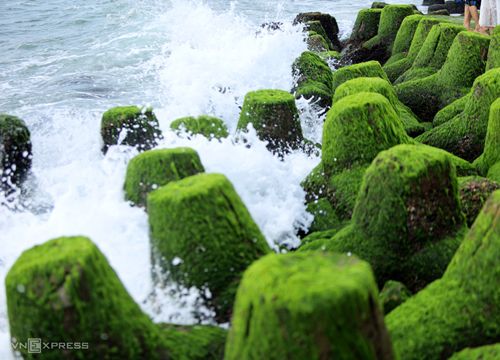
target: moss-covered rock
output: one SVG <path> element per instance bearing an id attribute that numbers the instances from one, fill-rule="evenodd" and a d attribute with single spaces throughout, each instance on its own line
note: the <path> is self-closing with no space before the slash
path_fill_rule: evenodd
<path id="1" fill-rule="evenodd" d="M 266 241 L 240 198 L 227 178 L 219 174 L 199 174 L 169 184 L 149 194 L 147 204 L 153 251 L 160 259 L 161 266 L 167 271 L 170 278 L 182 285 L 210 291 L 210 296 L 205 296 L 206 303 L 216 311 L 218 319 L 227 321 L 231 308 L 236 284 L 242 272 L 252 262 L 270 251 Z"/>
<path id="2" fill-rule="evenodd" d="M 327 51 L 331 48 L 330 47 L 328 43 L 322 35 L 313 32 L 309 32 L 308 34 L 307 41 L 307 47 L 309 51 L 316 52 L 316 53 L 321 52 Z"/>
<path id="3" fill-rule="evenodd" d="M 491 37 L 491 41 L 488 53 L 488 58 L 486 67 L 486 71 L 494 68 L 500 67 L 500 26 L 496 26 L 493 33 Z"/>
<path id="4" fill-rule="evenodd" d="M 382 11 L 380 8 L 370 9 L 363 9 L 359 11 L 349 41 L 353 43 L 360 43 L 370 39 L 377 35 L 380 19 Z"/>
<path id="5" fill-rule="evenodd" d="M 375 61 L 369 61 L 344 67 L 337 70 L 333 73 L 332 86 L 332 93 L 334 94 L 338 86 L 349 80 L 360 77 L 378 77 L 383 79 L 388 80 L 387 76 L 381 66 L 379 62 Z"/>
<path id="6" fill-rule="evenodd" d="M 500 183 L 488 179 L 475 176 L 469 176 L 471 177 L 459 178 L 459 191 L 460 199 L 463 211 L 466 217 L 468 226 L 471 226 L 480 212 L 484 204 L 489 197 L 495 190 L 500 189 Z"/>
<path id="7" fill-rule="evenodd" d="M 253 264 L 245 273 L 238 291 L 231 328 L 226 347 L 225 359 L 393 359 L 390 341 L 387 335 L 378 301 L 378 291 L 369 265 L 355 258 L 343 255 L 314 253 L 308 254 L 295 253 L 283 255 L 269 255 Z"/>
<path id="8" fill-rule="evenodd" d="M 268 148 L 273 151 L 286 151 L 288 148 L 297 149 L 303 140 L 302 130 L 294 96 L 287 92 L 280 90 L 260 90 L 247 93 L 245 97 L 237 128 L 244 131 L 251 122 L 261 140 L 269 142 Z"/>
<path id="9" fill-rule="evenodd" d="M 169 325 L 156 326 L 132 299 L 101 252 L 89 239 L 82 237 L 66 237 L 52 240 L 28 250 L 21 255 L 10 270 L 6 278 L 7 303 L 11 335 L 18 343 L 26 343 L 29 338 L 41 338 L 43 342 L 78 343 L 70 353 L 70 358 L 80 359 L 113 359 L 117 358 L 130 359 L 221 359 L 225 335 L 225 331 L 219 328 L 199 326 L 182 328 Z M 39 354 L 30 353 L 26 348 L 19 346 L 17 348 L 25 359 L 55 359 L 68 358 L 68 353 L 65 349 L 51 350 L 44 350 Z"/>
<path id="10" fill-rule="evenodd" d="M 426 129 L 424 125 L 420 124 L 417 118 L 408 107 L 407 107 L 398 99 L 395 91 L 391 84 L 386 80 L 374 77 L 370 78 L 365 78 L 364 77 L 350 80 L 344 83 L 337 88 L 332 101 L 335 103 L 346 96 L 361 92 L 371 92 L 378 93 L 386 97 L 389 101 L 402 122 L 407 133 L 411 136 L 416 136 L 424 132 Z"/>
<path id="11" fill-rule="evenodd" d="M 326 46 L 326 51 L 329 51 L 335 49 L 320 21 L 314 20 L 316 21 L 309 21 L 305 23 L 304 30 L 308 32 L 308 34 L 311 38 L 312 35 L 317 35 L 321 36 Z"/>
<path id="12" fill-rule="evenodd" d="M 228 137 L 229 133 L 224 121 L 218 118 L 206 115 L 202 115 L 197 117 L 188 117 L 180 118 L 175 120 L 170 124 L 170 128 L 175 131 L 180 131 L 184 130 L 191 134 L 196 135 L 202 135 L 209 139 L 220 139 Z"/>
<path id="13" fill-rule="evenodd" d="M 138 206 L 145 206 L 147 197 L 150 192 L 172 181 L 174 181 L 203 172 L 204 168 L 196 151 L 190 148 L 175 148 L 171 149 L 167 149 L 149 150 L 138 155 L 131 160 L 128 165 L 124 184 L 125 198 Z"/>
<path id="14" fill-rule="evenodd" d="M 294 78 L 295 84 L 292 90 L 297 98 L 301 97 L 301 96 L 307 99 L 313 99 L 313 101 L 318 103 L 321 107 L 328 108 L 331 106 L 333 77 L 332 72 L 328 65 L 319 55 L 309 51 L 306 51 L 298 58 L 294 62 L 292 66 L 292 73 Z"/>
<path id="15" fill-rule="evenodd" d="M 405 82 L 396 86 L 396 90 L 400 100 L 412 109 L 414 113 L 423 120 L 431 121 L 435 114 L 441 109 L 457 99 L 465 95 L 469 90 L 476 78 L 484 72 L 485 67 L 487 50 L 489 45 L 489 37 L 471 32 L 461 32 L 455 38 L 449 52 L 443 67 L 436 73 L 430 76 L 420 79 Z"/>
<path id="16" fill-rule="evenodd" d="M 396 353 L 406 359 L 443 359 L 468 346 L 479 346 L 496 342 L 500 336 L 500 313 L 497 308 L 500 303 L 500 287 L 496 285 L 500 276 L 500 268 L 497 263 L 500 253 L 500 191 L 496 191 L 490 198 L 454 256 L 442 278 L 434 282 L 390 313 L 386 319 Z"/>
<path id="17" fill-rule="evenodd" d="M 340 53 L 336 51 L 326 51 L 318 53 L 318 56 L 320 56 L 320 58 L 328 64 L 332 62 L 338 62 L 341 58 L 341 53 Z"/>
<path id="18" fill-rule="evenodd" d="M 494 181 L 498 183 L 500 183 L 500 161 L 498 162 L 489 168 L 487 175 L 487 178 Z"/>
<path id="19" fill-rule="evenodd" d="M 314 216 L 314 220 L 309 229 L 309 232 L 313 232 L 324 231 L 338 227 L 341 223 L 341 222 L 331 204 L 327 198 L 320 198 L 309 203 L 307 207 L 307 211 Z"/>
<path id="20" fill-rule="evenodd" d="M 423 143 L 444 149 L 458 156 L 470 161 L 475 159 L 483 153 L 488 124 L 490 106 L 500 95 L 500 67 L 489 71 L 476 79 L 470 91 L 463 111 L 452 119 L 442 124 L 419 136 L 417 140 Z M 457 38 L 464 34 L 460 33 Z"/>
<path id="21" fill-rule="evenodd" d="M 454 354 L 449 360 L 495 360 L 500 358 L 500 343 L 496 343 L 498 344 L 488 345 L 476 348 L 468 348 Z"/>
<path id="22" fill-rule="evenodd" d="M 470 98 L 470 94 L 468 94 L 454 101 L 450 104 L 439 111 L 435 116 L 432 122 L 433 128 L 443 124 L 448 121 L 452 119 L 464 111 L 466 105 Z"/>
<path id="23" fill-rule="evenodd" d="M 294 21 L 294 24 L 302 23 L 306 23 L 312 21 L 319 21 L 325 31 L 327 38 L 333 46 L 332 50 L 341 51 L 342 47 L 338 37 L 339 32 L 339 28 L 337 22 L 335 18 L 329 14 L 317 12 L 307 12 L 305 13 L 301 13 L 297 15 Z"/>
<path id="24" fill-rule="evenodd" d="M 498 80 L 495 85 L 497 89 L 496 94 L 497 98 L 490 107 L 486 136 L 484 144 L 484 151 L 481 157 L 479 165 L 480 169 L 483 174 L 486 174 L 488 169 L 495 164 L 500 161 L 500 80 Z M 486 102 L 476 107 L 483 106 L 487 106 L 488 100 Z M 480 119 L 484 122 L 484 117 Z M 496 72 L 500 74 L 500 70 Z"/>
<path id="25" fill-rule="evenodd" d="M 110 146 L 119 144 L 133 146 L 141 150 L 148 150 L 157 145 L 158 141 L 162 136 L 157 119 L 151 108 L 140 108 L 136 106 L 126 106 L 124 107 L 115 107 L 105 112 L 102 117 L 101 124 L 101 135 L 103 142 L 103 152 L 106 152 Z"/>
<path id="26" fill-rule="evenodd" d="M 396 80 L 395 83 L 399 83 L 429 76 L 439 71 L 445 62 L 448 53 L 454 40 L 458 33 L 465 30 L 463 26 L 451 23 L 440 23 L 433 26 L 422 46 L 411 67 Z"/>
<path id="27" fill-rule="evenodd" d="M 395 308 L 403 303 L 410 298 L 412 294 L 406 287 L 403 283 L 397 281 L 389 280 L 384 285 L 379 295 L 379 300 L 383 308 L 385 314 L 387 314 Z"/>
<path id="28" fill-rule="evenodd" d="M 406 17 L 414 14 L 414 10 L 412 6 L 408 5 L 387 5 L 382 10 L 377 35 L 364 43 L 363 47 L 371 51 L 376 51 L 380 53 L 379 61 L 384 62 L 388 59 L 391 54 L 393 44 L 399 29 L 403 21 Z"/>
<path id="29" fill-rule="evenodd" d="M 391 57 L 387 61 L 384 66 L 391 63 L 401 59 L 406 56 L 409 50 L 416 30 L 420 22 L 424 17 L 421 15 L 413 15 L 405 17 L 398 31 L 392 48 Z"/>
<path id="30" fill-rule="evenodd" d="M 353 95 L 347 96 L 336 102 L 328 114 L 324 125 L 323 134 L 322 161 L 325 173 L 329 175 L 357 165 L 369 164 L 377 155 L 381 151 L 398 144 L 410 142 L 410 138 L 406 134 L 401 121 L 387 98 L 377 93 L 360 92 Z"/>
<path id="31" fill-rule="evenodd" d="M 393 61 L 384 65 L 384 70 L 389 78 L 392 82 L 396 81 L 401 75 L 411 67 L 424 43 L 433 26 L 443 21 L 439 19 L 424 17 L 419 22 L 412 39 L 410 47 L 406 56 L 397 61 L 393 60 Z"/>
<path id="32" fill-rule="evenodd" d="M 431 281 L 441 276 L 460 242 L 460 233 L 465 227 L 465 219 L 462 213 L 458 193 L 456 169 L 449 154 L 441 150 L 421 145 L 400 145 L 380 153 L 365 172 L 352 217 L 352 223 L 341 231 L 330 240 L 323 242 L 315 242 L 300 248 L 301 252 L 323 248 L 330 251 L 352 252 L 371 263 L 380 285 L 390 279 L 404 282 L 413 291 L 421 288 Z"/>
<path id="33" fill-rule="evenodd" d="M 17 117 L 5 114 L 0 114 L 0 190 L 8 191 L 13 187 L 19 185 L 26 177 L 31 167 L 32 161 L 32 147 L 30 133 L 24 121 Z"/>
<path id="34" fill-rule="evenodd" d="M 310 202 L 315 201 L 321 198 L 326 196 L 327 192 L 328 184 L 328 178 L 324 171 L 323 163 L 322 165 L 321 161 L 301 183 L 302 188 L 306 191 L 306 202 Z"/>

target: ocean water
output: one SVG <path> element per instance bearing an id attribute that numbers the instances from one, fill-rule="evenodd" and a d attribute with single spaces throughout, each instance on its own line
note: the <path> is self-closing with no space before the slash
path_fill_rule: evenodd
<path id="1" fill-rule="evenodd" d="M 147 217 L 144 211 L 130 206 L 123 199 L 122 187 L 127 163 L 136 153 L 134 149 L 121 146 L 113 147 L 105 157 L 100 151 L 99 125 L 102 113 L 110 107 L 121 105 L 153 105 L 166 138 L 159 147 L 190 146 L 197 150 L 207 171 L 223 173 L 231 180 L 272 247 L 298 244 L 297 232 L 308 227 L 312 220 L 303 203 L 304 197 L 300 182 L 320 160 L 317 156 L 309 156 L 299 151 L 289 155 L 282 161 L 270 154 L 253 133 L 249 135 L 250 148 L 229 138 L 221 142 L 209 141 L 201 137 L 188 138 L 177 136 L 168 130 L 171 121 L 181 116 L 207 114 L 222 118 L 234 134 L 244 94 L 261 87 L 289 90 L 292 84 L 291 63 L 306 47 L 301 29 L 290 24 L 296 14 L 305 11 L 324 11 L 335 15 L 344 37 L 349 34 L 359 8 L 369 7 L 371 1 L 322 0 L 272 1 L 257 0 L 233 1 L 90 0 L 83 2 L 63 0 L 32 1 L 25 0 L 1 0 L 0 6 L 0 111 L 24 118 L 31 131 L 34 157 L 32 174 L 23 192 L 7 199 L 0 197 L 0 359 L 11 358 L 4 280 L 9 269 L 23 250 L 59 236 L 82 235 L 90 237 L 104 253 L 132 296 L 154 320 L 189 324 L 195 321 L 192 313 L 196 292 L 188 289 L 182 299 L 169 289 L 154 289 L 150 279 L 150 260 Z M 299 101 L 304 133 L 311 139 L 320 141 L 322 120 L 306 101 Z M 260 24 L 270 21 L 283 21 L 282 31 L 270 32 L 260 29 Z M 411 3 L 407 0 L 400 0 L 396 3 Z"/>

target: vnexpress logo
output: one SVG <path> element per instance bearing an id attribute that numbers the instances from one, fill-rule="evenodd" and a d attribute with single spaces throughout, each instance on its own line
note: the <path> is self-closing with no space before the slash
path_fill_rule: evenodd
<path id="1" fill-rule="evenodd" d="M 28 341 L 28 353 L 41 353 L 42 351 L 42 340 L 39 338 L 29 338 Z"/>

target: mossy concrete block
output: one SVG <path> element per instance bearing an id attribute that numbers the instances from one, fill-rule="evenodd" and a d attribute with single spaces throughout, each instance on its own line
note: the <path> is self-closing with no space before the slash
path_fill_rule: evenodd
<path id="1" fill-rule="evenodd" d="M 156 146 L 158 142 L 162 137 L 158 121 L 151 108 L 140 108 L 136 106 L 127 106 L 123 107 L 115 107 L 105 112 L 102 117 L 101 124 L 101 135 L 103 142 L 103 152 L 106 152 L 110 146 L 119 144 L 132 146 L 136 147 L 140 150 L 148 150 Z"/>
<path id="2" fill-rule="evenodd" d="M 487 175 L 487 178 L 494 181 L 498 183 L 500 183 L 500 161 L 498 162 L 489 168 Z"/>
<path id="3" fill-rule="evenodd" d="M 459 193 L 463 211 L 466 217 L 468 226 L 471 226 L 480 212 L 484 204 L 489 197 L 495 190 L 500 189 L 500 183 L 484 178 L 476 176 L 469 176 L 471 177 L 459 178 Z"/>
<path id="4" fill-rule="evenodd" d="M 420 79 L 405 82 L 396 86 L 397 94 L 401 101 L 411 108 L 416 115 L 421 119 L 427 121 L 431 121 L 435 114 L 441 109 L 467 93 L 477 77 L 484 73 L 486 62 L 486 57 L 490 40 L 488 36 L 466 31 L 457 34 L 449 51 L 445 62 L 441 69 L 436 73 L 430 76 Z"/>
<path id="5" fill-rule="evenodd" d="M 482 163 L 481 165 L 484 172 L 496 163 L 500 161 L 500 79 L 496 83 L 497 90 L 496 94 L 498 98 L 490 105 L 489 117 L 485 141 L 484 150 L 482 157 Z M 482 105 L 488 105 L 486 103 Z M 500 71 L 496 72 L 500 73 Z"/>
<path id="6" fill-rule="evenodd" d="M 495 360 L 500 358 L 500 343 L 496 343 L 498 344 L 488 345 L 476 348 L 468 348 L 454 354 L 449 360 Z"/>
<path id="7" fill-rule="evenodd" d="M 316 20 L 314 21 L 309 21 L 305 23 L 304 30 L 308 32 L 309 36 L 314 35 L 312 34 L 320 35 L 323 39 L 326 45 L 326 51 L 334 50 L 334 47 L 327 34 L 320 21 Z"/>
<path id="8" fill-rule="evenodd" d="M 398 60 L 394 60 L 384 65 L 384 70 L 387 74 L 390 80 L 394 82 L 406 71 L 411 67 L 424 43 L 433 26 L 443 21 L 435 18 L 423 17 L 419 22 L 412 39 L 410 47 L 406 56 Z"/>
<path id="9" fill-rule="evenodd" d="M 4 114 L 0 114 L 0 190 L 8 191 L 14 186 L 20 185 L 27 175 L 31 167 L 32 161 L 32 146 L 30 132 L 23 120 L 15 116 Z"/>
<path id="10" fill-rule="evenodd" d="M 332 87 L 332 93 L 334 94 L 338 86 L 349 80 L 360 77 L 378 77 L 383 79 L 388 80 L 387 76 L 382 67 L 378 61 L 369 61 L 344 67 L 343 67 L 333 72 Z"/>
<path id="11" fill-rule="evenodd" d="M 302 23 L 306 23 L 312 21 L 319 21 L 325 31 L 328 40 L 333 46 L 332 50 L 341 51 L 342 47 L 338 37 L 339 32 L 339 28 L 337 22 L 335 18 L 329 14 L 317 12 L 307 12 L 298 14 L 294 20 L 294 24 Z"/>
<path id="12" fill-rule="evenodd" d="M 228 129 L 223 120 L 212 116 L 204 115 L 196 117 L 185 117 L 174 120 L 170 125 L 170 128 L 175 131 L 180 131 L 184 130 L 193 135 L 201 135 L 209 139 L 218 139 L 227 138 L 229 135 Z"/>
<path id="13" fill-rule="evenodd" d="M 160 332 L 132 299 L 101 252 L 89 239 L 82 237 L 68 237 L 55 239 L 25 251 L 18 259 L 9 271 L 6 278 L 7 303 L 11 337 L 22 343 L 31 338 L 41 338 L 45 341 L 88 343 L 88 350 L 76 349 L 71 352 L 71 358 L 100 359 L 107 358 L 143 358 L 158 359 L 163 358 L 162 352 L 167 352 L 163 345 Z M 59 359 L 69 355 L 64 351 L 44 351 L 40 354 L 33 354 L 19 347 L 21 354 L 27 359 Z"/>
<path id="14" fill-rule="evenodd" d="M 379 25 L 377 35 L 364 43 L 363 48 L 373 51 L 380 51 L 381 55 L 380 61 L 386 62 L 384 61 L 391 55 L 392 47 L 399 29 L 403 21 L 406 17 L 414 14 L 414 8 L 409 5 L 388 5 L 383 8 L 382 11 Z"/>
<path id="15" fill-rule="evenodd" d="M 383 9 L 385 6 L 390 5 L 384 2 L 373 2 L 371 6 L 371 9 Z"/>
<path id="16" fill-rule="evenodd" d="M 395 83 L 401 83 L 407 81 L 425 77 L 433 74 L 440 70 L 445 62 L 449 51 L 455 38 L 460 32 L 466 30 L 463 26 L 450 23 L 441 23 L 433 26 L 431 30 L 411 67 L 396 80 Z"/>
<path id="17" fill-rule="evenodd" d="M 412 296 L 411 292 L 409 291 L 403 283 L 397 281 L 389 280 L 384 285 L 379 295 L 379 300 L 383 308 L 385 314 L 387 314 L 395 308 L 403 303 L 407 300 Z"/>
<path id="18" fill-rule="evenodd" d="M 491 37 L 491 41 L 490 46 L 488 52 L 488 58 L 486 67 L 486 71 L 495 68 L 500 67 L 500 25 L 496 26 Z"/>
<path id="19" fill-rule="evenodd" d="M 328 43 L 323 36 L 314 32 L 310 32 L 308 33 L 307 42 L 307 47 L 309 51 L 318 53 L 321 52 L 327 51 L 331 48 L 330 47 Z"/>
<path id="20" fill-rule="evenodd" d="M 167 272 L 171 279 L 188 288 L 195 287 L 201 290 L 210 290 L 210 296 L 205 296 L 206 303 L 216 311 L 218 319 L 226 321 L 232 307 L 232 292 L 241 274 L 252 262 L 270 251 L 265 239 L 229 180 L 222 174 L 199 174 L 172 182 L 149 194 L 147 204 L 153 252 L 160 260 L 160 264 Z"/>
<path id="21" fill-rule="evenodd" d="M 307 99 L 313 99 L 313 101 L 318 103 L 321 107 L 328 108 L 331 106 L 333 77 L 332 72 L 326 62 L 322 59 L 320 55 L 309 51 L 307 51 L 294 61 L 292 68 L 292 73 L 294 78 L 295 84 L 292 91 L 298 99 L 301 96 Z"/>
<path id="22" fill-rule="evenodd" d="M 476 79 L 470 91 L 463 111 L 452 119 L 444 123 L 417 137 L 417 140 L 423 143 L 444 149 L 458 156 L 470 161 L 474 160 L 481 155 L 484 149 L 490 113 L 490 107 L 495 100 L 500 96 L 500 67 L 489 71 Z M 493 145 L 492 160 L 498 156 L 494 145 Z M 497 112 L 493 111 L 494 120 Z"/>
<path id="23" fill-rule="evenodd" d="M 324 171 L 324 167 L 321 161 L 301 183 L 302 187 L 306 193 L 306 202 L 311 202 L 317 200 L 326 196 L 328 184 L 327 177 Z"/>
<path id="24" fill-rule="evenodd" d="M 295 253 L 283 255 L 271 254 L 253 264 L 245 273 L 238 291 L 231 328 L 226 346 L 225 359 L 277 359 L 394 359 L 389 338 L 386 331 L 381 310 L 378 301 L 378 292 L 370 267 L 367 263 L 346 255 L 322 253 Z"/>
<path id="25" fill-rule="evenodd" d="M 380 19 L 382 11 L 380 8 L 370 9 L 363 9 L 359 11 L 350 37 L 350 42 L 355 43 L 360 43 L 370 39 L 377 35 Z"/>
<path id="26" fill-rule="evenodd" d="M 365 78 L 363 77 L 350 80 L 339 86 L 334 95 L 333 102 L 335 103 L 346 96 L 361 92 L 373 92 L 378 93 L 386 97 L 391 104 L 401 120 L 407 133 L 411 136 L 416 136 L 422 134 L 426 129 L 424 125 L 420 124 L 418 119 L 407 106 L 406 106 L 399 100 L 393 87 L 388 81 L 383 79 L 374 77 L 370 78 Z"/>
<path id="27" fill-rule="evenodd" d="M 352 218 L 352 223 L 329 241 L 321 245 L 325 249 L 331 251 L 351 252 L 371 263 L 380 285 L 390 279 L 404 282 L 412 292 L 419 289 L 431 281 L 441 276 L 459 244 L 461 231 L 465 228 L 465 219 L 460 206 L 456 173 L 452 157 L 444 151 L 422 145 L 399 145 L 379 154 L 366 171 L 358 195 Z M 313 250 L 304 246 L 301 251 Z"/>
<path id="28" fill-rule="evenodd" d="M 324 231 L 334 228 L 338 227 L 341 222 L 331 204 L 326 198 L 320 198 L 322 199 L 315 200 L 309 203 L 307 207 L 307 211 L 314 216 L 314 220 L 309 229 L 309 232 L 313 232 Z"/>
<path id="29" fill-rule="evenodd" d="M 247 93 L 245 97 L 238 124 L 238 129 L 245 130 L 249 124 L 252 124 L 261 140 L 269 142 L 268 147 L 271 151 L 285 151 L 290 148 L 297 149 L 303 140 L 302 130 L 294 96 L 286 91 L 280 90 L 259 90 Z"/>
<path id="30" fill-rule="evenodd" d="M 423 18 L 423 15 L 412 15 L 406 17 L 403 21 L 397 33 L 392 50 L 391 58 L 387 61 L 385 65 L 389 64 L 402 55 L 406 56 L 409 50 L 416 30 L 420 22 Z"/>
<path id="31" fill-rule="evenodd" d="M 454 353 L 467 347 L 484 345 L 495 343 L 500 338 L 500 312 L 497 307 L 500 302 L 500 286 L 496 286 L 500 277 L 500 268 L 497 263 L 500 256 L 500 191 L 496 191 L 487 202 L 457 251 L 442 278 L 434 282 L 391 312 L 386 318 L 394 348 L 398 356 L 409 360 L 426 359 L 430 360 L 448 358 Z"/>
<path id="32" fill-rule="evenodd" d="M 138 155 L 131 160 L 128 165 L 124 184 L 125 198 L 138 206 L 145 206 L 147 197 L 150 192 L 172 181 L 174 181 L 203 172 L 204 168 L 196 151 L 190 148 L 175 148 L 171 149 L 167 149 L 149 150 Z"/>
<path id="33" fill-rule="evenodd" d="M 466 105 L 470 99 L 470 94 L 468 94 L 454 101 L 450 104 L 439 111 L 435 116 L 432 122 L 433 128 L 443 124 L 448 121 L 451 120 L 458 115 L 462 113 L 465 109 Z"/>
<path id="34" fill-rule="evenodd" d="M 336 172 L 331 175 L 328 180 L 327 193 L 327 198 L 332 205 L 339 219 L 343 221 L 351 218 L 355 203 L 367 165 L 357 165 L 350 168 L 347 168 Z"/>
<path id="35" fill-rule="evenodd" d="M 377 155 L 381 151 L 398 144 L 411 142 L 406 133 L 401 121 L 387 98 L 377 93 L 360 92 L 353 95 L 347 96 L 336 102 L 328 113 L 324 126 L 323 133 L 322 162 L 327 175 L 361 164 L 369 164 Z"/>

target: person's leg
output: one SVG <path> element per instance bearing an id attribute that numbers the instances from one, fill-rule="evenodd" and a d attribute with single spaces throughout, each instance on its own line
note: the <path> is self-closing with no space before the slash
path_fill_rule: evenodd
<path id="1" fill-rule="evenodd" d="M 475 5 L 471 5 L 469 8 L 470 13 L 470 17 L 474 20 L 475 26 L 475 31 L 479 31 L 480 27 L 479 22 L 479 15 L 477 6 Z M 478 3 L 475 1 L 474 1 L 474 4 Z M 469 18 L 469 22 L 470 24 L 470 20 Z"/>
<path id="2" fill-rule="evenodd" d="M 470 30 L 470 24 L 471 16 L 470 9 L 469 5 L 465 5 L 464 12 L 464 27 L 468 30 Z"/>

